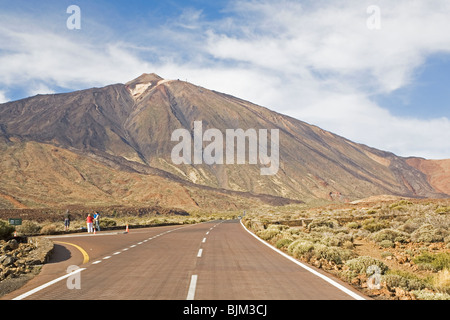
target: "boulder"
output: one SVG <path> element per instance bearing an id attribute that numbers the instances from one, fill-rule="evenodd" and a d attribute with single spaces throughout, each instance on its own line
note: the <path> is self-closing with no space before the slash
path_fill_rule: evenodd
<path id="1" fill-rule="evenodd" d="M 19 244 L 16 239 L 11 239 L 3 246 L 3 250 L 6 251 L 10 251 L 15 250 L 19 248 Z"/>
<path id="2" fill-rule="evenodd" d="M 17 259 L 11 256 L 7 255 L 2 259 L 2 265 L 6 267 L 9 266 L 13 265 L 16 260 Z"/>

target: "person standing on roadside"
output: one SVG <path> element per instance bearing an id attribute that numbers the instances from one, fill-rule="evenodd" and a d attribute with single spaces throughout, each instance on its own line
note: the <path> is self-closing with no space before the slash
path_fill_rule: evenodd
<path id="1" fill-rule="evenodd" d="M 66 210 L 65 214 L 64 215 L 64 230 L 67 231 L 69 230 L 71 218 L 69 211 L 70 210 Z"/>
<path id="2" fill-rule="evenodd" d="M 99 227 L 100 219 L 100 215 L 96 210 L 94 213 L 93 219 L 94 218 L 95 227 L 97 231 L 100 231 L 100 225 Z"/>
<path id="3" fill-rule="evenodd" d="M 87 227 L 87 229 L 88 233 L 92 233 L 93 231 L 93 222 L 94 220 L 90 213 L 89 213 L 86 219 Z"/>

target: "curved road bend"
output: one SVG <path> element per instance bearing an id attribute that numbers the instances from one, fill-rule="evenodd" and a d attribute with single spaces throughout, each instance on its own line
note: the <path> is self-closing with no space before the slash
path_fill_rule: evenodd
<path id="1" fill-rule="evenodd" d="M 187 299 L 204 300 L 343 300 L 365 297 L 339 280 L 332 279 L 353 293 L 346 292 L 284 257 L 259 241 L 243 228 L 238 220 L 232 221 L 217 221 L 185 226 L 172 226 L 143 229 L 132 229 L 129 234 L 119 233 L 98 233 L 94 235 L 76 235 L 51 238 L 55 243 L 55 252 L 50 263 L 45 265 L 40 274 L 22 288 L 1 299 L 64 300 L 107 300 L 183 300 Z M 77 265 L 80 269 L 78 274 L 67 274 L 66 269 L 72 265 Z M 68 289 L 68 284 L 72 286 L 79 284 L 80 288 Z M 314 268 L 315 272 L 324 273 Z"/>

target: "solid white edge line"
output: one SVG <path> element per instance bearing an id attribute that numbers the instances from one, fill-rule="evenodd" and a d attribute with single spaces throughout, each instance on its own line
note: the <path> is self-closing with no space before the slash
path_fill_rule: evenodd
<path id="1" fill-rule="evenodd" d="M 246 228 L 242 222 L 242 218 L 240 221 L 241 226 L 251 235 L 262 243 L 275 251 L 308 271 L 321 278 L 350 296 L 357 300 L 366 300 L 365 298 L 352 291 L 331 279 L 324 275 L 318 272 L 285 253 L 278 249 L 261 239 Z"/>
<path id="2" fill-rule="evenodd" d="M 42 285 L 23 294 L 11 300 L 21 300 L 26 298 L 31 295 L 48 287 L 62 280 L 82 271 L 86 269 L 87 268 L 80 268 L 70 273 L 60 277 L 56 279 Z"/>
<path id="3" fill-rule="evenodd" d="M 187 297 L 186 300 L 194 300 L 196 288 L 196 285 L 198 276 L 196 275 L 192 275 L 191 278 L 190 284 Z"/>

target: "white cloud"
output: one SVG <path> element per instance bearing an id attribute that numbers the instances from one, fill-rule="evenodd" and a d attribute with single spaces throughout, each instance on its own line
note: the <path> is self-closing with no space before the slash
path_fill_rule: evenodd
<path id="1" fill-rule="evenodd" d="M 450 29 L 450 3 L 446 1 L 430 2 L 415 0 L 411 1 L 376 1 L 381 10 L 381 30 L 369 30 L 366 25 L 368 16 L 366 9 L 372 2 L 337 1 L 332 3 L 321 1 L 303 4 L 284 1 L 280 4 L 267 1 L 238 2 L 235 9 L 243 18 L 236 18 L 234 25 L 240 30 L 211 30 L 207 49 L 210 54 L 222 61 L 233 61 L 235 66 L 240 64 L 250 69 L 263 80 L 261 85 L 256 75 L 247 85 L 234 89 L 240 96 L 317 125 L 356 141 L 393 152 L 404 156 L 415 155 L 433 158 L 450 158 L 450 123 L 447 118 L 426 120 L 394 116 L 387 110 L 383 109 L 370 100 L 371 95 L 382 93 L 387 94 L 414 83 L 414 73 L 432 53 L 450 53 L 450 34 L 442 31 Z M 265 85 L 270 77 L 273 87 Z M 250 86 L 259 86 L 259 94 Z"/>
<path id="2" fill-rule="evenodd" d="M 345 96 L 341 94 L 333 95 L 325 96 L 310 105 L 306 108 L 290 110 L 290 114 L 297 118 L 302 119 L 315 124 L 320 123 L 321 127 L 357 142 L 395 153 L 402 156 L 419 156 L 434 159 L 448 158 L 450 154 L 450 120 L 444 117 L 440 118 L 425 120 L 410 117 L 406 118 L 394 116 L 388 111 L 381 108 L 361 95 L 351 95 Z"/>
<path id="3" fill-rule="evenodd" d="M 389 92 L 409 83 L 413 70 L 421 64 L 428 53 L 444 51 L 450 53 L 450 34 L 442 31 L 449 30 L 450 24 L 448 17 L 450 10 L 450 3 L 446 1 L 429 2 L 416 0 L 409 1 L 376 1 L 381 9 L 382 29 L 375 31 L 367 29 L 366 22 L 369 16 L 365 10 L 370 2 L 364 1 L 356 3 L 352 1 L 324 2 L 318 1 L 323 6 L 315 6 L 308 8 L 300 4 L 292 4 L 287 1 L 282 2 L 285 6 L 269 1 L 259 1 L 241 2 L 236 10 L 247 10 L 243 18 L 234 23 L 244 32 L 235 31 L 230 34 L 219 30 L 211 35 L 208 51 L 217 58 L 244 61 L 263 68 L 269 68 L 275 71 L 287 73 L 308 70 L 321 73 L 332 73 L 341 77 L 355 78 L 356 82 L 362 79 L 373 82 L 377 90 Z M 440 4 L 439 10 L 435 5 Z"/>
<path id="4" fill-rule="evenodd" d="M 30 83 L 27 89 L 27 92 L 29 96 L 33 96 L 39 94 L 52 94 L 56 93 L 55 90 L 54 90 L 45 84 L 43 83 Z"/>
<path id="5" fill-rule="evenodd" d="M 4 51 L 0 56 L 0 67 L 1 73 L 0 84 L 11 86 L 22 86 L 29 82 L 40 82 L 40 86 L 57 86 L 70 88 L 88 85 L 102 85 L 120 82 L 134 77 L 144 70 L 149 68 L 149 64 L 139 58 L 122 43 L 101 43 L 95 44 L 87 40 L 74 39 L 66 34 L 61 34 L 40 30 L 16 30 L 12 28 L 2 27 L 0 31 L 0 49 Z"/>
<path id="6" fill-rule="evenodd" d="M 10 100 L 6 97 L 5 92 L 1 91 L 0 92 L 0 103 L 4 103 L 9 101 Z"/>

